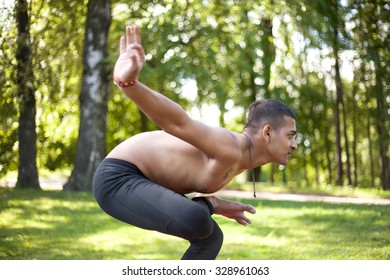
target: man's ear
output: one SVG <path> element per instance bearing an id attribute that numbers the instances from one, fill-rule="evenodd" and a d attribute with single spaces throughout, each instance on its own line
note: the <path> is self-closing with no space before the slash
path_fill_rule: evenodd
<path id="1" fill-rule="evenodd" d="M 271 125 L 265 125 L 262 130 L 264 140 L 265 139 L 268 143 L 271 139 L 271 135 L 272 129 Z"/>

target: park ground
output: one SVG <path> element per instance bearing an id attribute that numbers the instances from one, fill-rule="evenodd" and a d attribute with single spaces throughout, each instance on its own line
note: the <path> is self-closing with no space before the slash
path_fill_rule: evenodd
<path id="1" fill-rule="evenodd" d="M 217 259 L 224 260 L 313 260 L 390 260 L 390 200 L 387 194 L 377 193 L 367 196 L 352 190 L 336 193 L 299 193 L 295 190 L 267 188 L 259 184 L 255 200 L 249 184 L 247 190 L 228 189 L 218 192 L 219 196 L 239 201 L 253 205 L 258 213 L 253 215 L 248 214 L 252 221 L 251 225 L 244 227 L 233 221 L 217 215 L 213 216 L 224 232 L 224 244 Z M 13 181 L 6 182 L 6 187 L 0 188 L 0 259 L 49 260 L 55 259 L 90 260 L 172 260 L 179 259 L 188 246 L 187 241 L 155 232 L 145 231 L 120 222 L 105 214 L 98 206 L 91 193 L 65 192 L 60 191 L 66 178 L 41 178 L 41 186 L 46 191 L 16 190 L 11 188 Z"/>

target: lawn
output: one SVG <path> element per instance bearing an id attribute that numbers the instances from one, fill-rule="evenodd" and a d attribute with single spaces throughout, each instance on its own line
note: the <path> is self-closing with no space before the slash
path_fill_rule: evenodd
<path id="1" fill-rule="evenodd" d="M 0 188 L 0 259 L 50 259 L 105 259 L 124 260 L 135 259 L 170 260 L 179 259 L 188 246 L 187 242 L 174 237 L 138 229 L 113 219 L 101 211 L 91 194 L 53 191 L 25 191 Z M 240 226 L 231 220 L 215 216 L 225 235 L 225 241 L 218 259 L 249 260 L 257 259 L 282 260 L 347 260 L 351 259 L 370 260 L 390 260 L 390 207 L 377 205 L 330 204 L 324 203 L 245 200 L 257 208 L 257 214 L 251 216 L 253 223 L 247 227 Z"/>

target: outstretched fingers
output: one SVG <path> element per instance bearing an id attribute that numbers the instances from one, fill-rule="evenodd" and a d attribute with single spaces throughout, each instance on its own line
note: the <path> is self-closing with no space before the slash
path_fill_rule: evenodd
<path id="1" fill-rule="evenodd" d="M 131 26 L 126 26 L 125 31 L 125 36 L 121 36 L 120 41 L 120 54 L 121 54 L 125 53 L 128 47 L 133 45 L 135 42 L 135 44 L 139 44 L 141 43 L 140 30 L 138 26 L 135 26 L 134 29 L 134 38 Z"/>
<path id="2" fill-rule="evenodd" d="M 145 56 L 143 48 L 141 44 L 140 28 L 137 26 L 132 27 L 130 26 L 126 26 L 126 33 L 125 38 L 121 38 L 120 46 L 120 50 L 121 54 L 127 51 L 130 58 L 134 62 L 136 62 L 143 63 L 145 59 Z"/>
<path id="3" fill-rule="evenodd" d="M 132 30 L 131 26 L 126 26 L 126 40 L 127 46 L 128 46 L 134 43 L 134 40 L 132 34 Z"/>
<path id="4" fill-rule="evenodd" d="M 240 224 L 245 226 L 252 223 L 250 219 L 247 217 L 246 217 L 244 213 L 245 211 L 251 213 L 251 214 L 255 214 L 256 212 L 255 208 L 252 206 L 248 204 L 241 204 L 242 208 L 240 209 L 242 210 L 235 218 L 236 221 Z"/>
<path id="5" fill-rule="evenodd" d="M 115 64 L 114 71 L 114 76 L 118 79 L 126 81 L 136 81 L 145 61 L 145 56 L 144 51 L 141 44 L 140 31 L 139 27 L 134 27 L 126 26 L 125 30 L 125 34 L 120 38 L 119 47 L 120 54 Z"/>
<path id="6" fill-rule="evenodd" d="M 140 28 L 137 26 L 132 27 L 130 26 L 126 26 L 126 41 L 127 47 L 132 45 L 134 44 L 141 45 L 141 43 Z"/>
<path id="7" fill-rule="evenodd" d="M 244 206 L 246 207 L 245 210 L 246 211 L 252 214 L 255 214 L 256 213 L 256 209 L 251 205 L 247 204 Z"/>
<path id="8" fill-rule="evenodd" d="M 252 223 L 250 219 L 245 216 L 243 212 L 242 212 L 237 216 L 236 215 L 235 220 L 240 224 L 245 226 Z"/>
<path id="9" fill-rule="evenodd" d="M 134 30 L 133 28 L 134 34 L 134 43 L 137 44 L 141 45 L 141 43 L 140 28 L 138 26 L 134 26 Z"/>

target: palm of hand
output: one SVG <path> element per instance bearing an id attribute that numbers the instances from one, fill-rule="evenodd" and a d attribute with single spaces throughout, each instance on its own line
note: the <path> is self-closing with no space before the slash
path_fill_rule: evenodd
<path id="1" fill-rule="evenodd" d="M 126 27 L 126 37 L 121 36 L 120 43 L 120 55 L 115 65 L 114 70 L 114 77 L 122 81 L 134 81 L 138 79 L 138 75 L 142 68 L 145 60 L 145 56 L 144 51 L 141 45 L 140 29 L 136 26 L 134 29 L 134 38 L 130 27 Z"/>
<path id="2" fill-rule="evenodd" d="M 120 55 L 115 65 L 114 71 L 114 75 L 116 78 L 120 78 L 121 80 L 130 81 L 137 80 L 138 76 L 139 73 L 142 67 L 142 64 L 138 63 L 138 59 L 131 59 L 131 56 L 129 56 L 128 52 L 125 52 Z"/>

